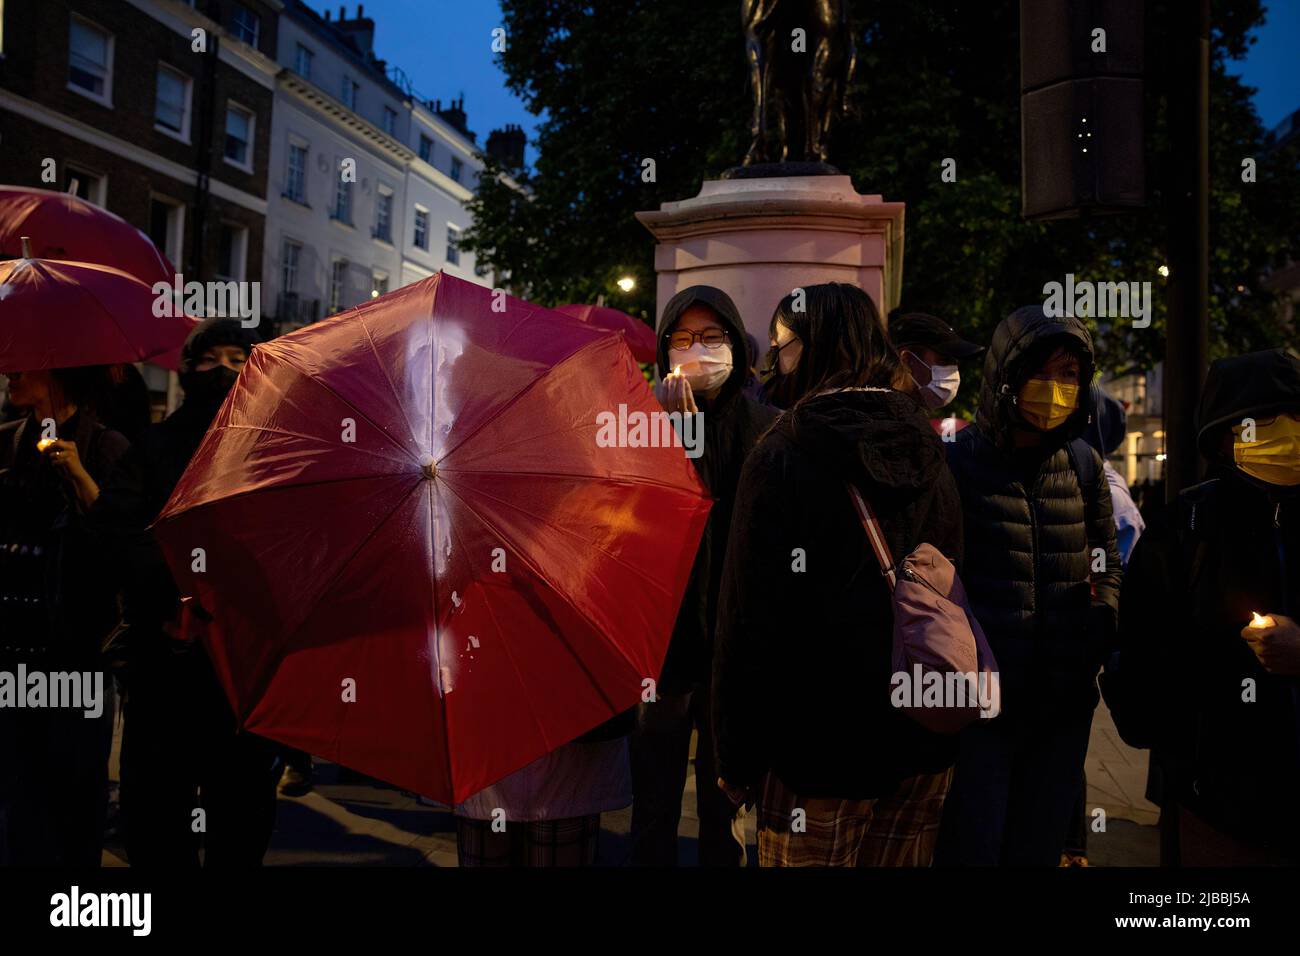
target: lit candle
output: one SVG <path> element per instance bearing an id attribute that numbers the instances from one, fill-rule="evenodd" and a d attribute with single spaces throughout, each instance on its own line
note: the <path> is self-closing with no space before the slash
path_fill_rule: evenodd
<path id="1" fill-rule="evenodd" d="M 1255 629 L 1263 629 L 1275 626 L 1275 621 L 1271 616 L 1265 615 L 1261 615 L 1257 612 L 1252 612 L 1252 619 L 1248 627 Z"/>
<path id="2" fill-rule="evenodd" d="M 37 442 L 37 447 L 38 451 L 44 453 L 55 441 L 55 439 L 43 438 Z"/>

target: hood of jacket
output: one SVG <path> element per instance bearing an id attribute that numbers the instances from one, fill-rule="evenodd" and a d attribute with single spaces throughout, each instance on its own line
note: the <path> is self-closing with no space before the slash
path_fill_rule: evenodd
<path id="1" fill-rule="evenodd" d="M 1011 448 L 1013 427 L 1021 422 L 1015 409 L 1016 395 L 1028 374 L 1027 359 L 1044 356 L 1050 342 L 1071 347 L 1081 356 L 1079 406 L 1071 417 L 1053 433 L 1053 446 L 1060 447 L 1082 435 L 1090 422 L 1093 414 L 1088 392 L 1095 368 L 1091 336 L 1082 322 L 1073 316 L 1048 317 L 1040 304 L 1018 308 L 998 325 L 986 356 L 983 381 L 976 420 L 983 433 L 1000 448 Z"/>
<path id="2" fill-rule="evenodd" d="M 665 336 L 686 310 L 695 305 L 706 307 L 715 313 L 723 326 L 728 331 L 733 363 L 731 373 L 720 388 L 716 400 L 720 403 L 742 390 L 749 376 L 750 367 L 753 363 L 743 322 L 733 301 L 725 292 L 712 286 L 698 285 L 680 291 L 669 300 L 665 306 L 657 328 L 657 364 L 661 379 L 673 370 L 668 357 L 669 347 Z"/>
<path id="3" fill-rule="evenodd" d="M 1226 430 L 1246 418 L 1265 419 L 1284 411 L 1300 412 L 1300 353 L 1293 349 L 1280 348 L 1221 359 L 1211 364 L 1204 384 L 1197 416 L 1198 447 L 1203 456 L 1211 463 L 1233 467 L 1232 455 L 1223 451 L 1223 436 Z"/>
<path id="4" fill-rule="evenodd" d="M 917 403 L 909 395 L 890 389 L 847 389 L 827 392 L 801 402 L 780 418 L 774 427 L 789 437 L 805 454 L 859 488 L 880 503 L 905 501 L 934 486 L 947 469 L 944 447 Z"/>

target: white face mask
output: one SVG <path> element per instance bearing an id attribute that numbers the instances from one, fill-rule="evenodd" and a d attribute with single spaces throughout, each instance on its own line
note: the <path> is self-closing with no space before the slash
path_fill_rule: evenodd
<path id="1" fill-rule="evenodd" d="M 951 402 L 958 392 L 960 384 L 959 366 L 954 365 L 946 366 L 926 366 L 930 374 L 930 382 L 925 386 L 919 386 L 913 374 L 911 377 L 921 391 L 920 397 L 925 405 L 932 410 L 941 408 Z M 920 359 L 908 352 L 907 357 L 916 359 L 918 364 L 923 364 Z M 911 371 L 909 366 L 909 376 Z"/>
<path id="2" fill-rule="evenodd" d="M 705 393 L 722 385 L 731 373 L 733 365 L 731 347 L 725 345 L 715 349 L 710 349 L 697 342 L 685 351 L 670 350 L 669 357 L 674 369 L 679 368 L 690 385 L 693 392 Z"/>

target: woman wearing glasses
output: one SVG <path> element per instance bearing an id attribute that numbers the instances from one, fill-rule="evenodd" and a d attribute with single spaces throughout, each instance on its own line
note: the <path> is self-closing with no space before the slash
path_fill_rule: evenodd
<path id="1" fill-rule="evenodd" d="M 631 749 L 633 788 L 633 863 L 648 865 L 676 865 L 677 835 L 692 729 L 699 728 L 696 762 L 698 814 L 700 822 L 699 861 L 702 865 L 740 865 L 745 852 L 731 832 L 735 809 L 714 783 L 718 775 L 712 757 L 709 687 L 714 619 L 733 501 L 744 459 L 777 414 L 745 393 L 753 359 L 741 318 L 732 300 L 721 289 L 696 285 L 677 294 L 666 304 L 659 325 L 658 368 L 661 380 L 655 392 L 666 411 L 688 414 L 702 413 L 703 453 L 693 461 L 703 483 L 715 501 L 702 538 L 656 690 L 657 700 L 639 706 Z"/>

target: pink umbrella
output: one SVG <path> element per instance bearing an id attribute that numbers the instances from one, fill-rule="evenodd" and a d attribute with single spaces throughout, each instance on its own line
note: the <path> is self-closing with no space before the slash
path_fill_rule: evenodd
<path id="1" fill-rule="evenodd" d="M 623 333 L 634 358 L 640 363 L 654 363 L 657 358 L 657 341 L 654 331 L 645 323 L 619 310 L 604 306 L 573 304 L 560 305 L 556 310 L 585 322 L 597 328 Z"/>

